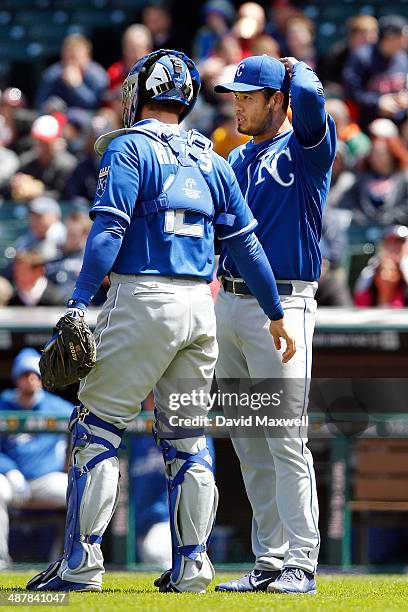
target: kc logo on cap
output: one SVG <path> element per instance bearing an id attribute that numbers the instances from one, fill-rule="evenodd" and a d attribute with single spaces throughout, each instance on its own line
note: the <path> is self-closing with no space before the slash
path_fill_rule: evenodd
<path id="1" fill-rule="evenodd" d="M 266 55 L 260 56 L 251 56 L 245 59 L 238 65 L 234 78 L 234 82 L 215 86 L 214 90 L 218 93 L 258 91 L 267 88 L 283 91 L 285 93 L 289 91 L 290 79 L 285 67 L 283 63 L 277 59 Z"/>

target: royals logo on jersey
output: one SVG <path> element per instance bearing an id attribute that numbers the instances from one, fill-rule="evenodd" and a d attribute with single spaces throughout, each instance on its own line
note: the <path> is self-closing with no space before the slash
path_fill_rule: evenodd
<path id="1" fill-rule="evenodd" d="M 292 164 L 279 164 L 279 160 L 281 156 L 286 157 L 289 162 L 292 162 L 292 157 L 289 147 L 277 151 L 273 150 L 267 152 L 259 156 L 260 163 L 257 170 L 255 185 L 256 186 L 265 181 L 268 174 L 280 185 L 283 187 L 290 187 L 293 183 L 295 179 L 294 174 L 291 170 Z M 285 171 L 285 176 L 281 173 Z"/>
<path id="2" fill-rule="evenodd" d="M 329 116 L 325 136 L 313 147 L 302 147 L 291 128 L 277 135 L 273 139 L 256 144 L 250 142 L 232 152 L 229 159 L 237 178 L 242 192 L 259 224 L 257 235 L 266 253 L 277 279 L 296 279 L 308 281 L 317 280 L 320 275 L 321 257 L 319 247 L 321 229 L 322 211 L 330 184 L 331 169 L 335 148 L 335 123 Z M 224 251 L 221 257 L 221 267 L 232 276 L 240 276 L 237 268 Z"/>
<path id="3" fill-rule="evenodd" d="M 105 166 L 100 169 L 97 187 L 96 193 L 98 197 L 102 197 L 104 193 L 106 188 L 108 175 L 110 170 L 110 166 Z"/>

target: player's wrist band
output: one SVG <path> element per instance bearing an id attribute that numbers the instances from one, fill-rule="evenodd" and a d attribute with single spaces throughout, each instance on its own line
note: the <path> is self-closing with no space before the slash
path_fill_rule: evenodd
<path id="1" fill-rule="evenodd" d="M 78 301 L 74 299 L 69 299 L 66 305 L 68 309 L 69 308 L 77 308 L 84 311 L 88 308 L 87 307 L 83 302 Z"/>

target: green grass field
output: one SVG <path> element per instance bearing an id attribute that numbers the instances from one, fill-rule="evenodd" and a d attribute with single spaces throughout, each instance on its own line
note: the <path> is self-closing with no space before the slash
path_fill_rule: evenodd
<path id="1" fill-rule="evenodd" d="M 84 593 L 70 594 L 70 606 L 58 607 L 52 606 L 51 610 L 74 610 L 80 612 L 152 611 L 175 612 L 208 612 L 245 610 L 261 612 L 274 609 L 296 611 L 310 610 L 317 611 L 330 610 L 377 611 L 408 610 L 408 577 L 395 575 L 333 576 L 322 576 L 318 578 L 318 595 L 314 596 L 303 595 L 299 596 L 277 595 L 260 593 L 248 594 L 227 594 L 215 593 L 211 587 L 205 595 L 183 594 L 159 594 L 152 584 L 155 575 L 143 573 L 122 573 L 110 572 L 105 576 L 103 593 Z M 0 573 L 0 593 L 6 594 L 15 589 L 22 589 L 32 573 Z M 219 574 L 213 584 L 234 576 L 231 574 Z M 21 605 L 17 608 L 22 612 L 33 608 Z M 17 609 L 3 603 L 1 610 Z"/>

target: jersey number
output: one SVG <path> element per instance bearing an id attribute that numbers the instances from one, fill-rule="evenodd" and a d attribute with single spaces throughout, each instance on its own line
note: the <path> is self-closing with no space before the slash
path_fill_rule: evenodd
<path id="1" fill-rule="evenodd" d="M 165 222 L 164 226 L 165 232 L 180 235 L 198 237 L 202 238 L 204 234 L 204 226 L 198 223 L 185 223 L 185 210 L 172 210 L 174 209 L 166 211 L 165 216 Z"/>

